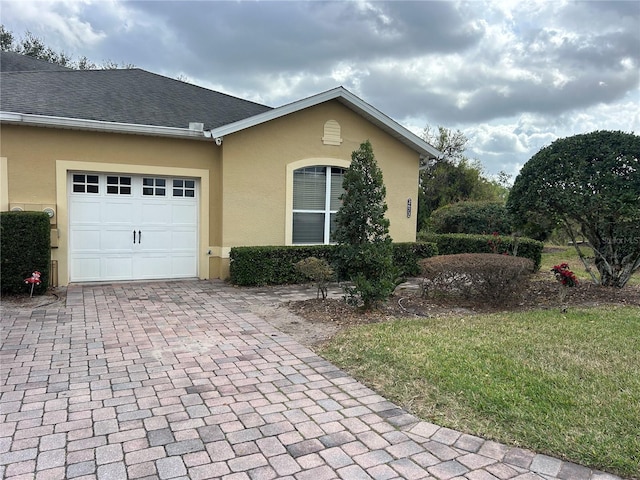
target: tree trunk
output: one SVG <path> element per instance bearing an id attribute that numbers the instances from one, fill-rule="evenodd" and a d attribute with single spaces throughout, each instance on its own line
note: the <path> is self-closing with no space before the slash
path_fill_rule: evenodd
<path id="1" fill-rule="evenodd" d="M 619 288 L 623 288 L 630 278 L 633 272 L 628 270 L 617 264 L 610 265 L 611 273 L 606 266 L 604 261 L 601 258 L 597 257 L 595 263 L 600 273 L 600 280 L 602 285 L 605 286 Z"/>

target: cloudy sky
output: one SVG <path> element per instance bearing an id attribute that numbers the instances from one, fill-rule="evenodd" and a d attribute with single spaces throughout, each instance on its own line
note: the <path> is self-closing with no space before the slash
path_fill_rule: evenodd
<path id="1" fill-rule="evenodd" d="M 5 27 L 19 38 L 28 30 L 52 47 L 77 57 L 84 55 L 96 63 L 109 60 L 134 64 L 138 67 L 174 78 L 181 76 L 192 83 L 276 107 L 341 85 L 419 135 L 427 125 L 459 129 L 469 138 L 467 156 L 480 160 L 489 175 L 504 171 L 515 176 L 523 164 L 542 147 L 557 138 L 602 129 L 640 132 L 640 1 L 467 1 L 332 1 L 232 1 L 0 0 L 0 18 Z"/>

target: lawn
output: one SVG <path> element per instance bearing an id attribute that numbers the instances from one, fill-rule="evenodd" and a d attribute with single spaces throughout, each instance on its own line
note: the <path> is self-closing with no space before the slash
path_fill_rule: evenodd
<path id="1" fill-rule="evenodd" d="M 397 321 L 360 326 L 343 331 L 321 350 L 321 354 L 388 398 L 422 418 L 447 427 L 570 460 L 584 465 L 629 477 L 640 477 L 640 307 L 608 307 L 604 308 L 572 309 L 562 315 L 557 309 L 465 317 Z"/>

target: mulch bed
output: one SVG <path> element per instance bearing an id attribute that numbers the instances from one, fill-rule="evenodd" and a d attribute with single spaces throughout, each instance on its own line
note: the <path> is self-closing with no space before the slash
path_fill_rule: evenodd
<path id="1" fill-rule="evenodd" d="M 23 308 L 28 309 L 41 308 L 59 305 L 63 303 L 66 297 L 66 289 L 59 288 L 55 289 L 50 288 L 43 295 L 34 295 L 30 297 L 29 293 L 11 294 L 2 295 L 0 298 L 0 306 L 7 308 Z"/>
<path id="2" fill-rule="evenodd" d="M 381 322 L 401 318 L 437 317 L 509 311 L 521 311 L 533 309 L 561 309 L 607 305 L 629 305 L 640 306 L 640 285 L 627 286 L 621 289 L 598 286 L 584 280 L 575 287 L 569 288 L 561 305 L 559 283 L 548 279 L 548 275 L 536 274 L 521 297 L 509 305 L 496 306 L 488 305 L 480 299 L 467 300 L 451 296 L 445 296 L 422 299 L 417 292 L 399 291 L 385 304 L 376 309 L 365 312 L 338 299 L 293 301 L 287 304 L 287 308 L 300 317 L 313 322 L 329 322 L 342 326 Z"/>

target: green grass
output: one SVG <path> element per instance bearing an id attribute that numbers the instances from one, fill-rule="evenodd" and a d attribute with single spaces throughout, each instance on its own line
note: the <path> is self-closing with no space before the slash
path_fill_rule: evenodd
<path id="1" fill-rule="evenodd" d="M 591 282 L 591 277 L 586 271 L 584 266 L 573 246 L 545 245 L 555 251 L 548 253 L 543 253 L 541 263 L 540 272 L 548 273 L 553 266 L 563 263 L 568 263 L 571 269 L 575 274 L 579 280 Z M 630 278 L 627 285 L 640 285 L 640 271 L 636 271 Z M 581 251 L 586 257 L 593 257 L 593 251 L 589 247 L 581 246 Z M 597 278 L 599 279 L 598 272 L 593 263 L 593 258 L 589 262 Z"/>
<path id="2" fill-rule="evenodd" d="M 390 399 L 422 418 L 447 427 L 570 460 L 588 466 L 626 476 L 640 477 L 640 307 L 607 307 L 586 309 L 572 309 L 566 314 L 550 310 L 477 316 L 473 317 L 398 321 L 357 327 L 344 331 L 322 348 L 321 354 Z"/>

